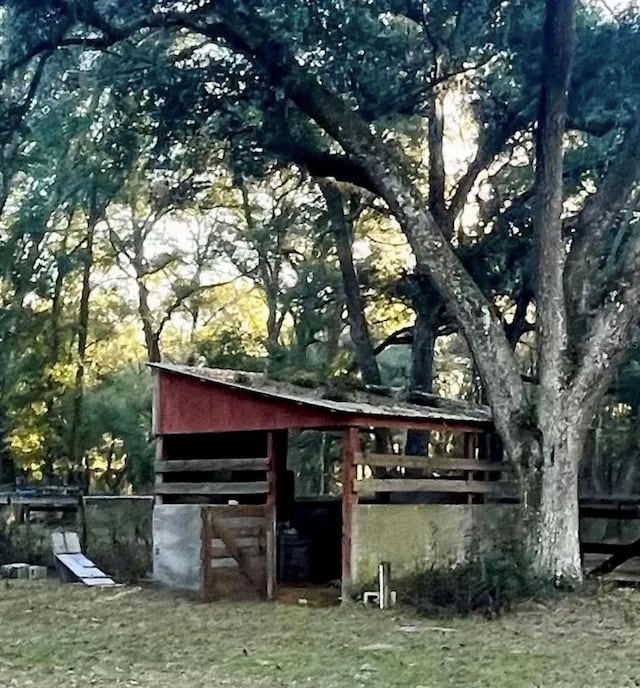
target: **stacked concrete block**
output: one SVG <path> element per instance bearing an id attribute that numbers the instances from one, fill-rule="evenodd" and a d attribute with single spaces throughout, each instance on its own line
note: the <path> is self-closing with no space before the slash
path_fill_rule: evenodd
<path id="1" fill-rule="evenodd" d="M 30 566 L 25 563 L 12 563 L 0 567 L 0 576 L 4 578 L 23 579 L 29 579 L 30 571 Z"/>

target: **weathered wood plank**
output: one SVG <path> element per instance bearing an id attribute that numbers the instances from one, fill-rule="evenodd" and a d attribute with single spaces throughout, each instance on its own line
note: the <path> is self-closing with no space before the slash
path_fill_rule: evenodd
<path id="1" fill-rule="evenodd" d="M 154 430 L 155 440 L 155 465 L 157 466 L 164 458 L 164 438 L 160 435 L 155 434 Z M 163 476 L 156 471 L 154 483 L 156 488 L 160 486 L 163 484 Z M 162 497 L 156 489 L 154 498 L 157 505 L 162 505 L 163 501 Z M 157 388 L 154 392 L 154 405 L 158 403 L 159 395 Z M 155 374 L 155 384 L 159 385 L 159 375 Z M 154 415 L 154 417 L 159 418 L 159 416 Z"/>
<path id="2" fill-rule="evenodd" d="M 215 557 L 211 559 L 210 564 L 211 568 L 215 569 L 220 568 L 238 568 L 238 563 L 235 558 L 227 556 L 228 557 L 215 558 Z"/>
<path id="3" fill-rule="evenodd" d="M 424 492 L 455 493 L 470 493 L 487 494 L 501 492 L 501 483 L 495 482 L 437 479 L 365 479 L 355 483 L 355 490 L 359 495 L 381 492 Z"/>
<path id="4" fill-rule="evenodd" d="M 266 560 L 265 564 L 266 590 L 267 599 L 272 600 L 275 596 L 277 564 L 276 543 L 276 494 L 277 472 L 277 437 L 273 432 L 269 432 L 267 436 L 268 471 L 267 475 L 268 489 L 265 512 L 266 544 Z"/>
<path id="5" fill-rule="evenodd" d="M 259 537 L 235 537 L 235 542 L 238 549 L 242 552 L 243 556 L 258 556 L 264 549 L 264 545 Z M 231 555 L 224 542 L 221 538 L 213 538 L 211 542 L 211 550 L 213 558 L 227 557 Z"/>
<path id="6" fill-rule="evenodd" d="M 581 545 L 581 549 L 584 553 L 593 554 L 616 554 L 623 551 L 627 545 L 621 543 L 593 542 L 583 542 Z"/>
<path id="7" fill-rule="evenodd" d="M 250 519 L 262 519 L 265 515 L 265 504 L 257 504 L 255 505 L 208 505 L 206 510 L 210 513 L 223 516 L 226 523 L 236 523 L 239 525 L 258 522 Z"/>
<path id="8" fill-rule="evenodd" d="M 242 575 L 241 575 L 237 567 L 231 567 L 227 568 L 220 568 L 212 569 L 213 581 L 211 600 L 242 600 L 242 601 L 263 599 L 264 595 L 261 591 L 265 588 L 261 584 L 260 591 Z"/>
<path id="9" fill-rule="evenodd" d="M 210 562 L 212 558 L 211 543 L 213 536 L 210 519 L 209 511 L 207 507 L 201 508 L 201 521 L 202 525 L 200 554 L 201 558 L 200 568 L 201 580 L 201 597 L 203 602 L 207 602 L 211 601 L 213 595 L 212 584 L 212 578 Z"/>
<path id="10" fill-rule="evenodd" d="M 266 471 L 268 468 L 268 458 L 242 458 L 238 459 L 196 459 L 176 460 L 156 461 L 156 473 L 185 472 L 195 472 L 223 470 L 231 470 Z"/>
<path id="11" fill-rule="evenodd" d="M 477 471 L 495 473 L 503 473 L 510 471 L 510 466 L 501 463 L 482 461 L 471 459 L 463 459 L 443 457 L 435 457 L 428 460 L 427 464 L 428 470 L 452 470 Z"/>
<path id="12" fill-rule="evenodd" d="M 357 454 L 355 464 L 382 467 L 396 467 L 419 468 L 432 471 L 436 470 L 450 470 L 494 472 L 506 472 L 509 467 L 504 464 L 465 458 L 447 457 L 420 457 L 390 454 Z"/>
<path id="13" fill-rule="evenodd" d="M 229 528 L 235 537 L 253 537 L 260 538 L 264 533 L 264 523 L 259 525 L 249 526 L 245 526 L 234 528 Z"/>
<path id="14" fill-rule="evenodd" d="M 184 482 L 170 483 L 163 483 L 160 485 L 156 485 L 156 493 L 162 495 L 178 495 L 182 494 L 195 495 L 213 495 L 258 494 L 265 494 L 268 488 L 266 480 L 257 482 L 235 482 L 213 483 L 188 483 Z"/>
<path id="15" fill-rule="evenodd" d="M 342 556 L 342 569 L 341 592 L 343 603 L 349 599 L 352 576 L 351 558 L 352 550 L 353 510 L 359 498 L 355 490 L 356 478 L 355 456 L 360 452 L 360 435 L 357 427 L 349 427 L 342 432 L 342 453 L 341 457 L 342 483 L 342 542 L 341 546 Z"/>
<path id="16" fill-rule="evenodd" d="M 236 536 L 236 532 L 232 532 L 236 545 L 240 548 L 246 548 L 260 545 L 260 538 L 257 536 L 241 536 L 243 537 Z M 223 546 L 223 541 L 221 538 L 217 538 L 213 537 L 211 543 L 212 547 L 216 547 Z"/>
<path id="17" fill-rule="evenodd" d="M 620 520 L 635 520 L 640 519 L 640 507 L 625 506 L 621 507 L 614 505 L 594 505 L 581 503 L 579 509 L 580 518 L 590 518 Z"/>

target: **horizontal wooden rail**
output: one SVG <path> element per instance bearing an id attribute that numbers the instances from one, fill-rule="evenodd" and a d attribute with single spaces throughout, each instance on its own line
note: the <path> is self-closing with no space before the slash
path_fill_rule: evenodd
<path id="1" fill-rule="evenodd" d="M 469 480 L 425 479 L 367 479 L 354 482 L 354 490 L 361 495 L 379 492 L 430 492 L 445 493 L 490 494 L 500 493 L 504 487 L 504 483 Z"/>
<path id="2" fill-rule="evenodd" d="M 265 515 L 265 505 L 211 505 L 202 507 L 206 513 L 206 517 L 212 519 L 212 513 L 219 511 L 223 508 L 227 523 L 236 523 L 236 525 L 243 525 L 247 519 L 252 520 L 258 518 L 263 518 Z M 225 515 L 229 512 L 229 516 Z"/>
<path id="3" fill-rule="evenodd" d="M 579 511 L 580 518 L 610 519 L 613 520 L 636 520 L 640 519 L 640 507 L 625 506 L 619 507 L 615 505 L 610 506 L 606 505 L 580 504 Z"/>
<path id="4" fill-rule="evenodd" d="M 165 460 L 156 462 L 156 473 L 181 472 L 197 472 L 223 470 L 242 470 L 259 471 L 268 469 L 268 458 L 238 458 L 234 459 L 209 459 Z"/>
<path id="5" fill-rule="evenodd" d="M 592 554 L 616 554 L 624 550 L 627 544 L 618 543 L 596 542 L 581 542 L 581 549 L 583 553 Z"/>
<path id="6" fill-rule="evenodd" d="M 445 457 L 420 457 L 397 454 L 358 454 L 355 458 L 355 464 L 382 467 L 402 467 L 423 469 L 433 471 L 457 470 L 464 471 L 504 472 L 509 470 L 509 466 L 502 463 L 482 461 L 467 458 Z"/>
<path id="7" fill-rule="evenodd" d="M 174 483 L 164 483 L 157 485 L 155 490 L 158 495 L 177 495 L 181 494 L 200 495 L 209 495 L 262 494 L 267 493 L 268 489 L 268 485 L 266 481 L 258 482 L 235 482 L 213 483 L 188 483 L 184 482 Z"/>

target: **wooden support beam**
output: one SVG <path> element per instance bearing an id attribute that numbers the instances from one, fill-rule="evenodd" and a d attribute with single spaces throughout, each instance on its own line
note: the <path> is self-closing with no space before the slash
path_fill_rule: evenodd
<path id="1" fill-rule="evenodd" d="M 155 438 L 155 466 L 157 467 L 164 460 L 164 437 L 158 434 Z M 155 503 L 160 506 L 163 502 L 163 499 L 159 490 L 164 482 L 161 474 L 156 473 L 155 478 Z M 156 381 L 158 377 L 156 374 Z"/>
<path id="2" fill-rule="evenodd" d="M 378 492 L 415 492 L 464 493 L 491 494 L 500 493 L 504 486 L 501 482 L 489 482 L 469 480 L 452 480 L 436 478 L 438 479 L 367 479 L 355 482 L 355 492 L 360 495 L 369 495 Z"/>
<path id="3" fill-rule="evenodd" d="M 360 450 L 360 441 L 359 432 L 356 427 L 351 427 L 344 430 L 342 434 L 342 455 L 341 459 L 342 477 L 342 565 L 341 594 L 342 604 L 346 603 L 351 592 L 352 576 L 351 564 L 352 544 L 353 513 L 358 497 L 354 490 L 354 486 L 356 475 L 356 469 L 355 458 Z"/>
<path id="4" fill-rule="evenodd" d="M 275 437 L 273 432 L 268 432 L 267 439 L 268 468 L 267 479 L 268 488 L 265 513 L 266 543 L 266 589 L 267 599 L 271 600 L 275 599 L 277 572 L 276 549 L 276 491 L 277 487 L 276 482 L 277 471 L 276 464 L 276 444 Z"/>
<path id="5" fill-rule="evenodd" d="M 421 420 L 412 420 L 406 417 L 396 418 L 385 415 L 381 416 L 365 415 L 350 415 L 345 420 L 354 426 L 367 430 L 371 428 L 382 429 L 389 429 L 427 431 L 449 432 L 456 433 L 466 433 L 479 432 L 490 427 L 489 421 L 480 420 L 476 421 L 458 421 L 441 419 Z M 335 429 L 339 428 L 340 424 L 336 423 Z"/>
<path id="6" fill-rule="evenodd" d="M 212 483 L 189 483 L 185 482 L 171 483 L 166 482 L 156 486 L 156 493 L 162 495 L 177 495 L 181 494 L 190 495 L 229 495 L 252 494 L 263 494 L 268 492 L 268 485 L 266 481 L 258 482 L 234 482 Z"/>
<path id="7" fill-rule="evenodd" d="M 156 473 L 183 472 L 191 472 L 232 470 L 267 471 L 270 461 L 266 458 L 211 459 L 193 459 L 158 461 L 156 463 Z"/>
<path id="8" fill-rule="evenodd" d="M 201 521 L 202 525 L 201 540 L 201 598 L 203 602 L 209 602 L 212 598 L 212 576 L 211 571 L 212 545 L 213 535 L 209 510 L 205 507 L 201 507 Z"/>
<path id="9" fill-rule="evenodd" d="M 463 450 L 465 458 L 468 462 L 470 460 L 473 462 L 477 457 L 476 448 L 477 450 L 477 434 L 466 433 L 463 438 Z M 471 492 L 467 493 L 467 504 L 472 505 L 477 495 Z M 469 473 L 465 473 L 465 479 L 469 480 L 471 476 Z"/>
<path id="10" fill-rule="evenodd" d="M 151 430 L 154 437 L 159 435 L 161 431 L 160 398 L 160 371 L 152 368 L 151 372 L 152 374 L 152 383 L 153 387 L 152 394 L 152 407 Z"/>

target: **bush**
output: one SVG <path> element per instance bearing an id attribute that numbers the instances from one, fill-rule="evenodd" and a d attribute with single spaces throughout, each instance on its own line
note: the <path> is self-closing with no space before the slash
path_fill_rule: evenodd
<path id="1" fill-rule="evenodd" d="M 133 582 L 146 576 L 152 568 L 152 528 L 151 523 L 153 506 L 151 501 L 134 500 L 123 498 L 86 504 L 84 510 L 84 526 L 87 556 L 96 562 L 99 567 L 119 582 Z"/>
<path id="2" fill-rule="evenodd" d="M 118 582 L 130 584 L 145 578 L 150 572 L 152 564 L 149 549 L 141 542 L 126 542 L 105 543 L 101 542 L 91 547 L 89 554 L 99 567 L 108 575 Z"/>
<path id="3" fill-rule="evenodd" d="M 54 531 L 61 529 L 68 530 L 77 530 L 76 514 L 51 513 L 43 514 L 36 520 L 26 521 L 21 517 L 19 508 L 12 506 L 5 506 L 0 509 L 0 564 L 23 562 L 36 565 L 48 566 L 52 564 L 51 535 Z"/>
<path id="4" fill-rule="evenodd" d="M 476 554 L 466 562 L 450 568 L 435 568 L 418 573 L 397 583 L 400 602 L 412 607 L 422 614 L 431 615 L 445 614 L 462 615 L 481 613 L 491 619 L 509 609 L 514 602 L 528 598 L 552 594 L 556 589 L 550 584 L 535 577 L 525 556 L 516 548 L 504 548 Z"/>

